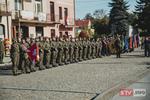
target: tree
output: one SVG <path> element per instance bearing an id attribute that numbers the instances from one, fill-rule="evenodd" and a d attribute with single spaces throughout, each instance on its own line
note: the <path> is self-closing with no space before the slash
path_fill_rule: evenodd
<path id="1" fill-rule="evenodd" d="M 91 13 L 87 13 L 84 18 L 84 19 L 93 20 L 94 19 Z"/>
<path id="2" fill-rule="evenodd" d="M 94 20 L 93 25 L 93 26 L 95 30 L 95 34 L 98 36 L 105 34 L 108 35 L 110 33 L 109 26 L 109 18 L 106 16 L 101 19 Z"/>
<path id="3" fill-rule="evenodd" d="M 150 16 L 150 0 L 138 0 L 137 3 L 136 8 L 136 12 L 135 13 L 137 14 L 138 18 L 137 22 L 138 26 L 138 28 L 142 29 L 144 32 L 148 32 L 150 35 L 150 20 L 149 22 Z"/>
<path id="4" fill-rule="evenodd" d="M 103 9 L 99 9 L 94 11 L 93 15 L 95 19 L 99 19 L 104 18 L 105 14 L 106 16 L 106 11 Z"/>
<path id="5" fill-rule="evenodd" d="M 128 5 L 127 6 L 128 2 L 126 2 L 123 0 L 110 0 L 113 2 L 109 3 L 110 8 L 111 6 L 112 8 L 110 12 L 110 17 L 109 15 L 110 20 L 109 25 L 110 25 L 111 33 L 115 35 L 116 34 L 124 35 L 125 36 L 128 32 L 128 25 L 129 27 L 128 22 L 128 13 L 127 11 L 129 6 Z"/>

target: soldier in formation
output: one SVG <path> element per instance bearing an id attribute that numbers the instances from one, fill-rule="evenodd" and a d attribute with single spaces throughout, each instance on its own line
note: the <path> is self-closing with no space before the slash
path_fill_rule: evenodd
<path id="1" fill-rule="evenodd" d="M 3 64 L 4 55 L 5 49 L 4 44 L 2 40 L 2 38 L 0 38 L 0 64 Z"/>
<path id="2" fill-rule="evenodd" d="M 13 40 L 13 44 L 11 45 L 11 49 L 10 54 L 11 52 L 11 57 L 13 65 L 13 73 L 14 75 L 18 75 L 18 70 L 21 70 L 21 73 L 27 73 L 34 72 L 37 70 L 42 70 L 69 64 L 73 63 L 77 63 L 82 61 L 89 60 L 102 57 L 101 53 L 102 49 L 102 39 L 100 38 L 96 39 L 86 38 L 48 38 L 38 37 L 40 38 L 32 39 L 28 39 L 30 38 L 24 39 L 20 40 L 22 41 Z M 39 49 L 38 56 L 37 56 L 39 60 L 38 60 L 35 62 L 31 61 L 29 56 L 28 53 L 29 52 L 30 52 L 28 48 L 30 48 L 35 42 Z"/>

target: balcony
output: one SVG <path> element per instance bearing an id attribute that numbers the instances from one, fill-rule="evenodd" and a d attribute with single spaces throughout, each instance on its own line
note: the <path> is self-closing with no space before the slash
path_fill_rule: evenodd
<path id="1" fill-rule="evenodd" d="M 48 14 L 41 12 L 40 12 L 37 14 L 33 13 L 35 12 L 22 10 L 20 11 L 13 11 L 12 14 L 12 18 L 14 22 L 18 23 L 19 21 L 23 23 L 27 23 L 30 24 L 28 23 L 37 24 L 43 24 L 44 26 L 44 24 L 48 25 L 55 24 L 60 24 L 59 16 L 57 15 L 54 16 L 54 15 L 47 13 Z"/>

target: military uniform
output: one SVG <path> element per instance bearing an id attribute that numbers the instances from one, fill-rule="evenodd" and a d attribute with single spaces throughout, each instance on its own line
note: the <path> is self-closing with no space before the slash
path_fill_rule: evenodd
<path id="1" fill-rule="evenodd" d="M 44 44 L 44 52 L 45 64 L 43 64 L 47 67 L 45 68 L 51 68 L 52 66 L 50 64 L 50 60 L 51 54 L 50 45 L 48 41 L 45 41 Z"/>
<path id="2" fill-rule="evenodd" d="M 39 52 L 39 60 L 37 66 L 38 64 L 39 70 L 44 70 L 45 68 L 45 66 L 43 65 L 44 51 L 44 44 L 43 40 L 41 40 L 38 42 Z"/>
<path id="3" fill-rule="evenodd" d="M 79 61 L 82 61 L 83 60 L 82 56 L 83 58 L 83 47 L 81 39 L 80 41 L 76 42 L 79 44 L 77 44 L 79 48 L 79 55 L 78 53 L 79 57 Z"/>
<path id="4" fill-rule="evenodd" d="M 21 62 L 21 68 L 26 70 L 26 73 L 30 73 L 30 67 L 29 69 L 30 63 L 30 61 L 27 53 L 27 49 L 29 46 L 30 45 L 26 43 L 22 43 L 20 48 Z"/>
<path id="5" fill-rule="evenodd" d="M 96 48 L 96 55 L 94 55 L 98 58 L 101 57 L 101 41 L 99 39 L 95 42 Z"/>
<path id="6" fill-rule="evenodd" d="M 63 45 L 62 41 L 58 41 L 56 45 L 57 45 L 58 53 L 56 62 L 61 66 L 64 65 L 63 60 Z"/>
<path id="7" fill-rule="evenodd" d="M 57 42 L 53 40 L 52 43 L 52 49 L 51 50 L 52 54 L 52 58 L 51 62 L 53 67 L 57 67 L 58 65 L 56 62 L 57 57 L 58 53 L 57 46 L 58 48 L 57 43 Z"/>
<path id="8" fill-rule="evenodd" d="M 122 57 L 120 56 L 121 54 L 121 42 L 119 38 L 118 37 L 115 41 L 116 54 L 116 57 L 118 58 Z"/>
<path id="9" fill-rule="evenodd" d="M 79 53 L 79 45 L 77 39 L 74 43 L 74 62 L 78 63 L 76 62 L 78 62 L 79 55 L 78 51 Z"/>
<path id="10" fill-rule="evenodd" d="M 92 47 L 90 40 L 87 41 L 88 46 L 87 53 L 87 57 L 90 61 L 91 57 L 91 45 Z"/>
<path id="11" fill-rule="evenodd" d="M 96 41 L 92 40 L 92 48 L 91 46 L 92 50 L 91 56 L 94 60 L 96 57 L 95 58 L 96 51 L 96 47 L 95 49 L 96 45 L 95 47 L 95 42 Z"/>
<path id="12" fill-rule="evenodd" d="M 12 68 L 13 66 L 12 70 L 14 75 L 18 75 L 18 71 L 19 61 L 19 46 L 16 40 L 13 40 L 13 42 L 11 46 L 10 55 L 12 62 Z"/>
<path id="13" fill-rule="evenodd" d="M 69 42 L 67 41 L 65 41 L 63 47 L 64 45 L 64 62 L 65 64 L 69 64 Z"/>
<path id="14" fill-rule="evenodd" d="M 4 44 L 2 40 L 0 40 L 0 64 L 3 64 L 3 61 L 5 49 Z"/>
<path id="15" fill-rule="evenodd" d="M 83 41 L 83 59 L 86 60 L 87 60 L 87 43 L 84 39 Z"/>
<path id="16" fill-rule="evenodd" d="M 69 41 L 69 55 L 70 63 L 73 63 L 73 59 L 74 49 L 74 43 L 71 39 L 71 41 Z"/>

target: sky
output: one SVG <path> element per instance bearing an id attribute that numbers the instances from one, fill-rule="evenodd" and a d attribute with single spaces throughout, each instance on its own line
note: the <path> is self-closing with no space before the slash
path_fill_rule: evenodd
<path id="1" fill-rule="evenodd" d="M 106 12 L 108 14 L 111 8 L 109 6 L 108 8 L 108 3 L 112 1 L 110 0 L 75 0 L 76 4 L 75 3 L 76 7 L 76 18 L 80 18 L 80 19 L 84 18 L 84 16 L 88 13 L 93 13 L 95 10 L 100 9 L 104 9 Z M 134 11 L 136 3 L 136 0 L 124 0 L 127 1 L 130 6 L 129 9 L 130 12 Z"/>

